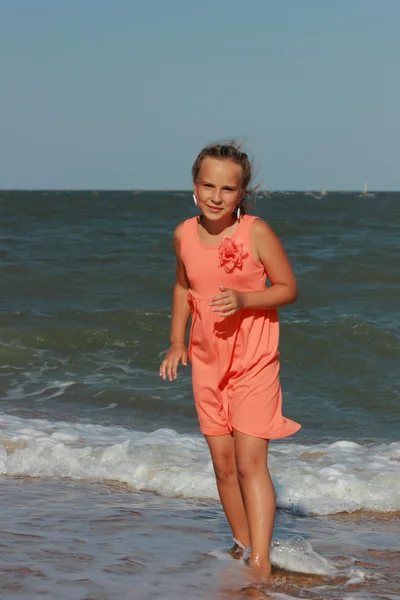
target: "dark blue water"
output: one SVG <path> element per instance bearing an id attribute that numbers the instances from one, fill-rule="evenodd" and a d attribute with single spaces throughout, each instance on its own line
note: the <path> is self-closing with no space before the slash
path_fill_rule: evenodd
<path id="1" fill-rule="evenodd" d="M 107 417 L 114 424 L 133 421 L 146 431 L 164 424 L 172 424 L 177 431 L 197 431 L 188 371 L 182 372 L 178 382 L 171 386 L 158 380 L 158 364 L 168 346 L 174 265 L 171 233 L 178 222 L 197 213 L 189 193 L 67 192 L 3 192 L 0 197 L 1 221 L 0 245 L 2 293 L 0 298 L 1 354 L 1 409 L 22 411 L 52 419 L 78 419 L 92 410 L 94 423 L 100 418 L 97 409 L 114 404 Z M 300 295 L 296 305 L 280 311 L 282 370 L 286 413 L 303 424 L 300 439 L 397 439 L 399 423 L 400 293 L 399 252 L 400 197 L 395 194 L 377 194 L 371 197 L 333 193 L 322 199 L 301 194 L 259 197 L 253 212 L 268 221 L 282 238 L 298 279 Z"/>

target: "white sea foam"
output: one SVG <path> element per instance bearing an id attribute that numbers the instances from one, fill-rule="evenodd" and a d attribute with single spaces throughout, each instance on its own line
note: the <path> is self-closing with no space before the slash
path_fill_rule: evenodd
<path id="1" fill-rule="evenodd" d="M 69 477 L 75 479 L 108 480 L 127 483 L 137 490 L 150 490 L 163 495 L 218 499 L 212 466 L 207 446 L 201 436 L 180 434 L 170 429 L 161 429 L 148 433 L 122 427 L 28 419 L 7 415 L 0 415 L 0 472 L 4 474 L 46 477 Z M 360 509 L 383 511 L 400 510 L 400 443 L 364 446 L 351 441 L 339 441 L 334 443 L 309 446 L 283 442 L 271 444 L 269 464 L 277 492 L 277 506 L 305 515 L 312 513 L 323 515 Z"/>
<path id="2" fill-rule="evenodd" d="M 333 563 L 314 551 L 309 543 L 303 537 L 297 536 L 289 540 L 281 541 L 273 541 L 271 548 L 271 560 L 272 564 L 289 571 L 310 574 L 328 575 L 332 576 L 336 574 L 337 570 Z"/>
<path id="3" fill-rule="evenodd" d="M 310 543 L 300 536 L 296 536 L 288 540 L 279 541 L 273 540 L 271 547 L 271 563 L 275 566 L 292 572 L 318 575 L 333 576 L 338 575 L 338 570 L 333 563 L 314 551 Z M 229 562 L 230 558 L 225 548 L 216 548 L 209 553 L 220 560 Z M 244 558 L 249 554 L 247 548 Z"/>

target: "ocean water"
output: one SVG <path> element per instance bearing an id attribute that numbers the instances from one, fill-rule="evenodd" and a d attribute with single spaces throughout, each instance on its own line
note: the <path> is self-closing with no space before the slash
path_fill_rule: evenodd
<path id="1" fill-rule="evenodd" d="M 300 290 L 298 303 L 281 310 L 281 370 L 285 414 L 303 424 L 301 431 L 291 438 L 271 443 L 270 466 L 277 492 L 277 516 L 272 557 L 278 574 L 273 588 L 253 587 L 244 566 L 228 556 L 229 531 L 219 504 L 208 451 L 198 429 L 191 391 L 190 368 L 181 368 L 177 382 L 163 382 L 158 375 L 159 364 L 168 346 L 174 265 L 171 236 L 176 223 L 197 213 L 189 193 L 179 192 L 0 192 L 0 474 L 2 522 L 0 528 L 0 598 L 35 598 L 45 594 L 67 599 L 178 598 L 400 598 L 400 403 L 400 269 L 400 194 L 378 193 L 366 197 L 348 193 L 311 194 L 282 192 L 258 198 L 252 212 L 267 220 L 279 234 L 292 261 Z"/>

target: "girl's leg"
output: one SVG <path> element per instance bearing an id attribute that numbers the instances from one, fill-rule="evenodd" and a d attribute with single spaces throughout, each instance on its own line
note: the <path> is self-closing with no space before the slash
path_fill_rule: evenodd
<path id="1" fill-rule="evenodd" d="M 249 527 L 251 548 L 250 564 L 267 576 L 271 571 L 270 558 L 270 547 L 274 524 L 276 503 L 275 492 L 267 465 L 268 441 L 239 432 L 235 430 L 233 435 L 235 448 L 236 463 L 239 482 L 243 497 Z"/>
<path id="2" fill-rule="evenodd" d="M 246 546 L 250 546 L 250 540 L 246 514 L 237 475 L 235 455 L 234 440 L 231 434 L 219 436 L 205 436 L 208 445 L 210 450 L 215 473 L 218 490 L 222 505 L 233 534 L 233 537 Z"/>

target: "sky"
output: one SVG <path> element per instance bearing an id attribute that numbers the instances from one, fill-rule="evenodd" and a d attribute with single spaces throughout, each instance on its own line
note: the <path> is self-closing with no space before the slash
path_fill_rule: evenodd
<path id="1" fill-rule="evenodd" d="M 227 139 L 244 139 L 256 171 L 256 183 L 269 190 L 360 190 L 366 181 L 370 190 L 400 190 L 400 0 L 79 0 L 0 0 L 0 189 L 191 189 L 191 165 L 204 144 Z"/>

